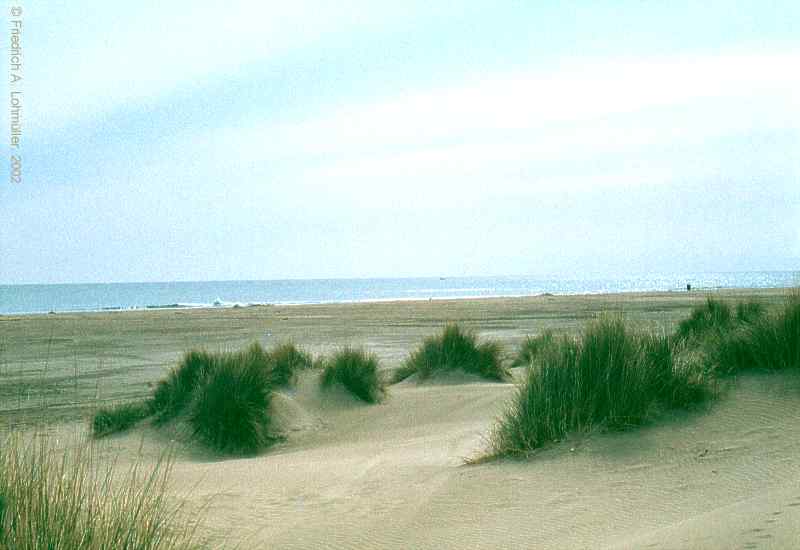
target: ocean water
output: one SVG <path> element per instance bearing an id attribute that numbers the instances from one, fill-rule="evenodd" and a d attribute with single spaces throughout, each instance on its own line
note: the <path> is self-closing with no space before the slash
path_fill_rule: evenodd
<path id="1" fill-rule="evenodd" d="M 0 285 L 0 314 L 127 310 L 157 308 L 228 307 L 267 304 L 296 304 L 396 300 L 441 299 L 538 295 L 546 293 L 557 294 L 587 294 L 644 291 L 683 291 L 690 282 L 694 291 L 727 288 L 786 288 L 800 285 L 800 271 L 762 271 L 755 272 L 651 274 L 633 277 L 604 278 L 475 277 L 340 279 L 230 281 L 139 283 L 28 285 Z"/>

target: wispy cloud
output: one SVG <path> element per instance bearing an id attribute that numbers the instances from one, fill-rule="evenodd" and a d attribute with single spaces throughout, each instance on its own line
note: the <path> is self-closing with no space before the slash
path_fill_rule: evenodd
<path id="1" fill-rule="evenodd" d="M 254 138 L 261 133 L 268 148 L 286 151 L 331 152 L 343 151 L 354 147 L 372 149 L 379 145 L 419 144 L 437 140 L 458 139 L 470 132 L 535 130 L 554 123 L 590 121 L 609 116 L 685 104 L 704 99 L 742 99 L 755 109 L 777 101 L 789 124 L 799 125 L 800 105 L 797 92 L 800 88 L 800 74 L 790 68 L 800 66 L 800 52 L 766 55 L 721 55 L 607 62 L 567 67 L 555 73 L 484 74 L 480 80 L 440 88 L 421 90 L 370 104 L 345 105 L 332 113 L 275 128 L 240 129 Z M 737 116 L 749 117 L 744 111 Z"/>
<path id="2" fill-rule="evenodd" d="M 355 28 L 380 24 L 395 14 L 388 10 L 371 8 L 368 2 L 353 2 L 346 8 L 339 5 L 305 1 L 291 2 L 243 2 L 207 3 L 182 0 L 174 2 L 105 3 L 80 12 L 76 5 L 25 10 L 31 39 L 36 41 L 29 48 L 32 59 L 26 64 L 30 110 L 29 124 L 38 129 L 54 129 L 69 123 L 91 123 L 117 109 L 156 102 L 176 92 L 213 86 L 220 87 L 239 72 L 291 51 L 317 43 L 327 35 L 347 33 Z"/>
<path id="3" fill-rule="evenodd" d="M 218 160 L 242 166 L 289 166 L 279 180 L 301 194 L 333 195 L 362 204 L 380 188 L 403 186 L 402 202 L 445 202 L 456 193 L 461 197 L 527 193 L 563 189 L 582 190 L 604 186 L 655 185 L 718 173 L 719 141 L 776 133 L 800 136 L 800 76 L 788 68 L 800 64 L 798 51 L 759 55 L 729 54 L 637 60 L 621 60 L 564 67 L 556 72 L 522 72 L 485 75 L 481 80 L 425 89 L 371 103 L 350 103 L 306 119 L 282 124 L 254 123 L 217 129 L 204 136 L 186 137 L 204 152 L 225 151 Z M 770 161 L 785 167 L 785 142 Z M 705 149 L 706 161 L 700 165 L 696 159 Z M 734 157 L 727 168 L 739 165 Z"/>

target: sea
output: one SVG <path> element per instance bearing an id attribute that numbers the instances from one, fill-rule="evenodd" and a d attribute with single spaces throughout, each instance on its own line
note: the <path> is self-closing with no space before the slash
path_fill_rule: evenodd
<path id="1" fill-rule="evenodd" d="M 800 286 L 800 271 L 750 271 L 745 272 L 655 274 L 619 277 L 546 277 L 524 276 L 327 279 L 266 280 L 77 284 L 46 284 L 0 285 L 0 315 L 103 311 L 122 311 L 175 308 L 240 307 L 267 305 L 362 302 L 400 300 L 428 300 L 549 295 L 566 295 L 656 291 L 685 291 L 688 283 L 694 291 L 741 288 L 788 288 Z"/>

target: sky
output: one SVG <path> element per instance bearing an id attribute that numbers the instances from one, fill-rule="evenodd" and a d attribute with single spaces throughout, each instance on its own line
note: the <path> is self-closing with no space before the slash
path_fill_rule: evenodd
<path id="1" fill-rule="evenodd" d="M 800 270 L 800 2 L 783 2 L 496 2 L 330 2 L 72 1 L 18 0 L 22 9 L 23 80 L 14 89 L 22 91 L 22 143 L 17 152 L 6 142 L 6 156 L 22 156 L 22 183 L 0 180 L 0 284 L 366 277 L 517 275 L 603 275 L 697 271 Z M 9 38 L 3 44 L 4 73 L 9 74 Z M 3 108 L 3 126 L 8 137 L 10 112 Z M 8 37 L 11 17 L 6 11 L 2 28 Z"/>

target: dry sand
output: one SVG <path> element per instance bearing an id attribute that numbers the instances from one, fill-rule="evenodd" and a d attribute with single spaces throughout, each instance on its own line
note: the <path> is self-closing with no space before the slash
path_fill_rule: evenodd
<path id="1" fill-rule="evenodd" d="M 800 548 L 800 381 L 784 375 L 746 375 L 730 383 L 708 409 L 674 415 L 632 432 L 575 436 L 524 461 L 500 461 L 469 466 L 463 462 L 481 451 L 495 419 L 514 392 L 514 384 L 485 382 L 464 376 L 422 385 L 406 382 L 392 386 L 385 404 L 362 405 L 343 393 L 320 394 L 315 372 L 305 373 L 296 389 L 277 396 L 273 406 L 289 438 L 258 457 L 223 459 L 199 450 L 177 430 L 156 430 L 146 425 L 103 442 L 103 456 L 152 461 L 170 444 L 174 447 L 176 494 L 188 494 L 188 510 L 206 507 L 203 533 L 211 543 L 257 548 Z M 318 353 L 346 343 L 368 346 L 391 368 L 445 320 L 459 320 L 511 348 L 525 335 L 548 327 L 572 332 L 601 310 L 620 310 L 639 324 L 670 330 L 702 294 L 662 293 L 604 296 L 251 308 L 238 310 L 166 311 L 103 314 L 0 317 L 3 351 L 0 374 L 0 427 L 45 422 L 58 441 L 84 436 L 86 423 L 71 421 L 104 400 L 141 396 L 188 347 L 235 348 L 255 338 L 266 344 L 288 338 Z M 733 294 L 774 302 L 781 298 L 781 291 L 740 291 Z"/>

